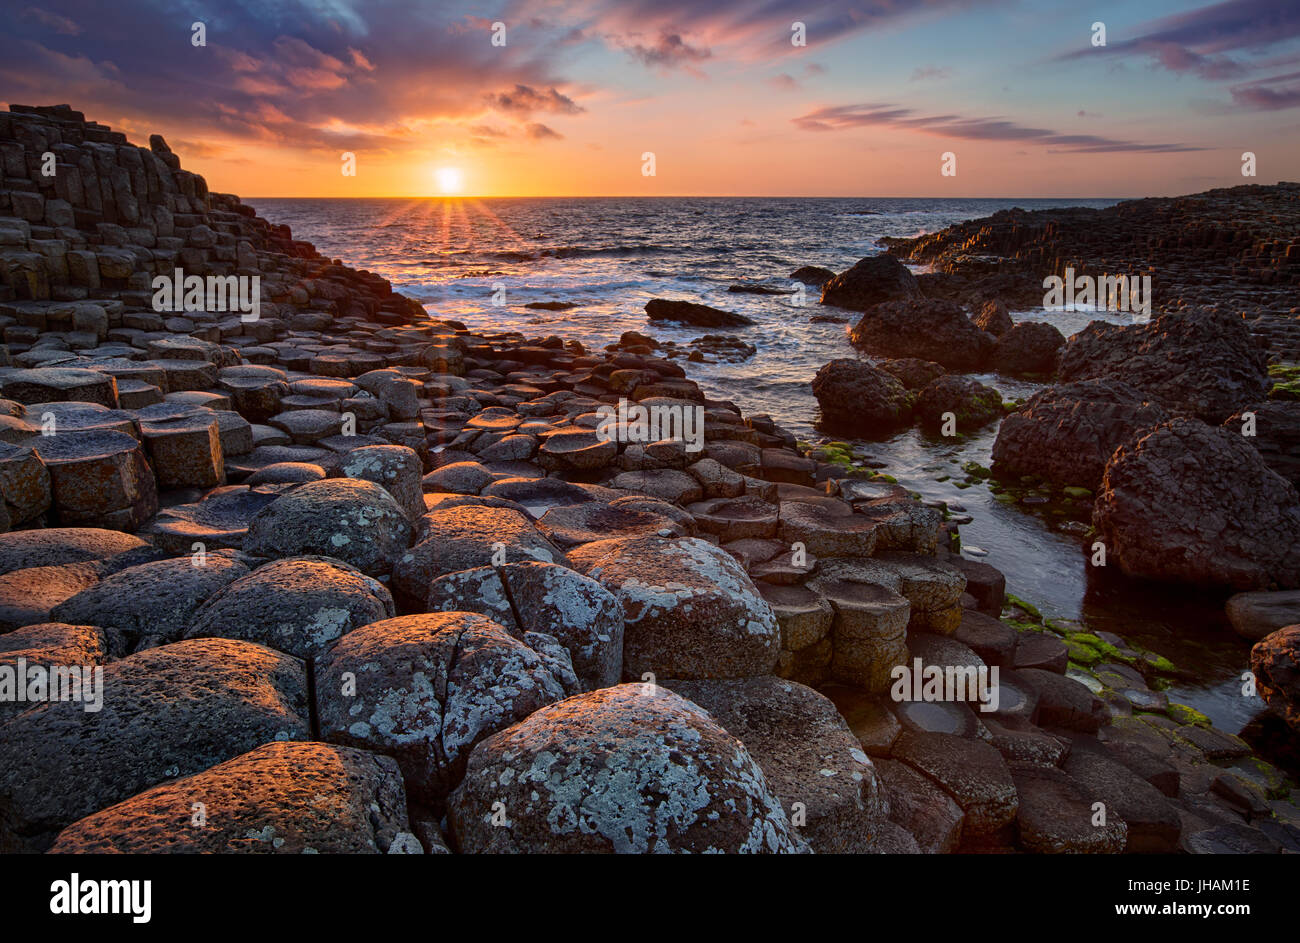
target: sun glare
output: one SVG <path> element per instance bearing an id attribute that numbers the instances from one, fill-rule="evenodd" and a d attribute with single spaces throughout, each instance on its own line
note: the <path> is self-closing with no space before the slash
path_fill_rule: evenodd
<path id="1" fill-rule="evenodd" d="M 460 193 L 463 185 L 462 173 L 458 168 L 450 167 L 443 167 L 436 170 L 436 178 L 438 187 L 441 193 L 448 194 Z"/>

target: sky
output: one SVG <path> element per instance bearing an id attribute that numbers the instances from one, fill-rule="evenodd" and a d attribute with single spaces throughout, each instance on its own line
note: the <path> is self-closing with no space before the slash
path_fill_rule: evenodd
<path id="1" fill-rule="evenodd" d="M 1175 195 L 1224 186 L 1300 179 L 1300 0 L 1057 2 L 1026 0 L 710 0 L 546 0 L 457 4 L 426 0 L 224 0 L 220 2 L 3 0 L 7 28 L 0 36 L 0 103 L 70 105 L 143 145 L 156 132 L 215 190 L 255 197 L 710 195 L 801 196 L 1124 197 Z M 1242 177 L 1243 153 L 1255 154 L 1256 177 Z"/>

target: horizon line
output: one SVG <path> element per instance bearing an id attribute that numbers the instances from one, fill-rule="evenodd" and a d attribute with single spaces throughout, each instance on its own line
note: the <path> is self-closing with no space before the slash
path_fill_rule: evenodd
<path id="1" fill-rule="evenodd" d="M 852 200 L 935 200 L 940 199 L 963 200 L 1108 200 L 1167 199 L 1175 197 L 1153 196 L 1072 196 L 1050 197 L 1015 196 L 862 196 L 826 195 L 706 194 L 593 194 L 577 195 L 555 194 L 549 195 L 505 194 L 488 195 L 448 194 L 347 196 L 276 196 L 272 195 L 242 196 L 235 194 L 241 201 L 260 199 L 323 199 L 346 200 L 386 199 L 432 200 L 553 199 L 768 199 L 813 200 L 835 199 Z M 1179 194 L 1176 196 L 1187 196 L 1196 194 Z"/>

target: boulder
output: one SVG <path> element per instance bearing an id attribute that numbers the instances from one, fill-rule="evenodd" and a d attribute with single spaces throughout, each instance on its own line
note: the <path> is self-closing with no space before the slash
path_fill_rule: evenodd
<path id="1" fill-rule="evenodd" d="M 1000 335 L 993 348 L 992 357 L 993 368 L 1000 373 L 1014 376 L 1037 375 L 1049 375 L 1055 372 L 1061 349 L 1065 343 L 1065 338 L 1055 326 L 1047 323 L 1021 321 Z"/>
<path id="2" fill-rule="evenodd" d="M 911 407 L 905 386 L 892 375 L 863 361 L 854 359 L 836 359 L 821 367 L 811 383 L 821 411 L 823 424 L 829 429 L 844 429 L 866 437 L 884 437 L 910 421 Z"/>
<path id="3" fill-rule="evenodd" d="M 762 599 L 747 574 L 730 554 L 698 538 L 667 539 L 656 536 L 612 539 L 587 544 L 570 552 L 573 568 L 599 581 L 620 600 L 624 617 L 624 674 L 638 679 L 650 672 L 656 677 L 689 679 L 742 677 L 770 674 L 780 653 L 780 630 L 770 606 Z"/>
<path id="4" fill-rule="evenodd" d="M 389 757 L 324 743 L 273 742 L 176 782 L 164 783 L 70 825 L 60 833 L 50 853 L 101 854 L 294 854 L 315 853 L 366 854 L 404 852 L 419 848 L 408 823 L 405 792 L 396 762 Z M 195 800 L 203 804 L 203 824 L 195 824 Z"/>
<path id="5" fill-rule="evenodd" d="M 744 326 L 754 324 L 751 318 L 692 302 L 654 299 L 645 304 L 646 316 L 652 321 L 674 321 L 707 328 Z"/>
<path id="6" fill-rule="evenodd" d="M 1266 359 L 1241 317 L 1200 309 L 1162 314 L 1146 324 L 1124 326 L 1095 321 L 1070 338 L 1060 357 L 1059 376 L 1063 382 L 1092 379 L 1120 379 L 1150 396 L 1175 415 L 1197 417 L 1208 423 L 1220 423 L 1244 405 L 1262 400 L 1270 387 Z"/>
<path id="7" fill-rule="evenodd" d="M 384 585 L 342 561 L 321 557 L 304 557 L 273 561 L 222 587 L 194 614 L 185 631 L 186 639 L 213 637 L 254 642 L 303 659 L 319 656 L 327 647 L 356 627 L 392 617 L 395 613 L 392 597 Z"/>
<path id="8" fill-rule="evenodd" d="M 1292 485 L 1265 465 L 1258 452 L 1238 433 L 1181 417 L 1159 426 L 1145 436 L 1118 449 L 1108 465 L 1094 508 L 1093 522 L 1110 555 L 1127 575 L 1249 589 L 1300 588 L 1300 545 L 1292 537 L 1300 531 L 1300 496 Z"/>
<path id="9" fill-rule="evenodd" d="M 1255 674 L 1258 690 L 1272 711 L 1282 718 L 1292 730 L 1300 733 L 1300 625 L 1290 625 L 1271 634 L 1253 646 L 1250 659 L 1251 669 Z"/>
<path id="10" fill-rule="evenodd" d="M 982 331 L 971 322 L 959 304 L 939 299 L 912 298 L 905 300 L 883 302 L 866 310 L 849 334 L 852 343 L 876 355 L 888 357 L 918 358 L 938 363 L 949 370 L 978 370 L 988 362 L 994 343 L 993 336 Z"/>
<path id="11" fill-rule="evenodd" d="M 882 254 L 862 259 L 849 269 L 824 281 L 820 303 L 862 312 L 874 304 L 887 301 L 920 297 L 920 289 L 912 272 L 892 255 Z"/>
<path id="12" fill-rule="evenodd" d="M 279 558 L 306 555 L 317 555 L 338 558 L 371 575 L 387 574 L 410 543 L 412 527 L 403 510 L 384 488 L 372 482 L 355 479 L 328 479 L 298 485 L 256 513 L 251 520 L 243 549 L 251 555 Z"/>
<path id="13" fill-rule="evenodd" d="M 303 662 L 261 646 L 219 638 L 178 642 L 141 652 L 103 667 L 101 709 L 88 712 L 80 701 L 52 701 L 10 719 L 0 740 L 0 847 L 7 851 L 46 849 L 62 827 L 167 780 L 196 773 L 274 740 L 305 740 L 309 735 L 306 677 Z"/>
<path id="14" fill-rule="evenodd" d="M 1142 432 L 1168 420 L 1168 412 L 1134 387 L 1110 378 L 1073 382 L 1040 390 L 1015 412 L 1004 417 L 991 454 L 996 471 L 1014 476 L 1038 475 L 1058 485 L 1082 487 L 1095 491 L 1100 485 L 1107 463 L 1117 447 Z"/>
<path id="15" fill-rule="evenodd" d="M 451 798 L 447 819 L 458 850 L 470 853 L 678 853 L 691 852 L 788 853 L 806 850 L 757 764 L 740 741 L 726 732 L 700 706 L 656 685 L 626 684 L 572 697 L 539 710 L 521 722 L 484 740 L 472 752 L 464 780 Z"/>
<path id="16" fill-rule="evenodd" d="M 332 742 L 384 752 L 396 758 L 413 797 L 440 812 L 448 793 L 460 782 L 470 752 L 478 742 L 564 697 L 565 689 L 539 654 L 491 620 L 474 613 L 450 612 L 406 616 L 374 622 L 346 635 L 317 661 L 315 676 L 320 735 Z"/>
<path id="17" fill-rule="evenodd" d="M 729 733 L 738 739 L 764 772 L 769 786 L 786 810 L 799 833 L 816 853 L 842 854 L 869 853 L 886 817 L 887 807 L 871 761 L 830 700 L 807 686 L 770 677 L 727 680 L 666 681 L 663 685 L 705 709 Z"/>
<path id="18" fill-rule="evenodd" d="M 999 299 L 991 298 L 983 301 L 977 305 L 971 316 L 972 322 L 979 328 L 996 337 L 1000 337 L 1013 329 L 1014 323 L 1009 315 L 1006 305 Z"/>
<path id="19" fill-rule="evenodd" d="M 920 390 L 946 373 L 944 367 L 937 363 L 916 358 L 886 359 L 877 365 L 879 370 L 886 372 L 897 379 L 908 390 Z"/>
<path id="20" fill-rule="evenodd" d="M 915 403 L 915 412 L 922 426 L 933 433 L 944 429 L 949 413 L 953 417 L 955 430 L 960 433 L 971 432 L 1002 417 L 1002 396 L 998 391 L 968 377 L 945 375 L 934 380 L 922 390 Z"/>
<path id="21" fill-rule="evenodd" d="M 136 554 L 149 549 L 149 545 L 139 537 L 111 530 L 89 527 L 45 528 L 44 529 L 0 534 L 0 574 L 28 568 L 59 565 L 82 562 L 110 561 L 115 558 L 130 559 L 125 555 Z"/>
<path id="22" fill-rule="evenodd" d="M 1300 590 L 1286 590 L 1273 592 L 1248 592 L 1236 594 L 1229 598 L 1225 607 L 1226 616 L 1233 629 L 1241 636 L 1253 642 L 1258 641 L 1286 626 L 1300 624 Z"/>
<path id="23" fill-rule="evenodd" d="M 1300 400 L 1269 400 L 1244 407 L 1223 423 L 1231 431 L 1241 434 L 1247 429 L 1247 413 L 1252 415 L 1251 427 L 1253 432 L 1247 439 L 1258 451 L 1268 466 L 1300 489 Z"/>
<path id="24" fill-rule="evenodd" d="M 386 490 L 412 520 L 425 513 L 421 479 L 423 468 L 418 454 L 411 448 L 399 445 L 372 445 L 354 449 L 346 453 L 339 468 L 344 476 L 374 482 Z"/>

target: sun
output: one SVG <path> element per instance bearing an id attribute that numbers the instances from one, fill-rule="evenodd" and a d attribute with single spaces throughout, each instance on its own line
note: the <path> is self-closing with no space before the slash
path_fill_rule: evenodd
<path id="1" fill-rule="evenodd" d="M 463 176 L 460 168 L 450 167 L 441 167 L 434 172 L 439 190 L 445 194 L 454 194 L 461 192 L 463 185 Z"/>

